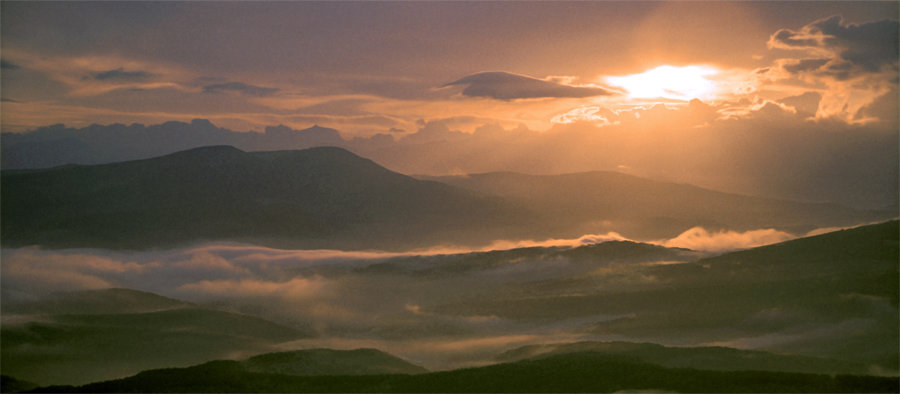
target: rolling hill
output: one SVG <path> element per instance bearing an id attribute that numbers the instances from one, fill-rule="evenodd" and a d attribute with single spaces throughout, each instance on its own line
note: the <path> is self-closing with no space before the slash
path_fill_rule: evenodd
<path id="1" fill-rule="evenodd" d="M 0 350 L 4 374 L 20 379 L 47 384 L 78 384 L 124 376 L 144 369 L 171 366 L 185 366 L 237 354 L 250 354 L 271 351 L 275 344 L 312 336 L 309 332 L 283 326 L 256 317 L 205 308 L 152 294 L 122 289 L 111 289 L 98 291 L 76 292 L 48 300 L 18 306 L 10 310 L 28 314 L 10 323 L 15 316 L 4 311 L 4 323 L 0 332 L 3 346 Z"/>

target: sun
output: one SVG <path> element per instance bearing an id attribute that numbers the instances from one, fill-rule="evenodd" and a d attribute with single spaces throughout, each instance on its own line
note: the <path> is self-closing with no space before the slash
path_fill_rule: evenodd
<path id="1" fill-rule="evenodd" d="M 716 83 L 706 77 L 718 74 L 718 70 L 712 67 L 692 65 L 679 67 L 667 65 L 663 65 L 642 73 L 616 77 L 606 77 L 607 84 L 623 88 L 627 91 L 629 98 L 661 98 L 681 100 L 699 99 L 706 100 L 714 98 L 716 87 Z"/>

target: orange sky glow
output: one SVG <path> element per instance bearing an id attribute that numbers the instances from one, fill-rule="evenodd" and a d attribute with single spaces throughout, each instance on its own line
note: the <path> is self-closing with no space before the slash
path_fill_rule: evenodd
<path id="1" fill-rule="evenodd" d="M 536 173 L 624 168 L 639 174 L 743 192 L 758 190 L 755 182 L 739 185 L 732 178 L 749 176 L 746 164 L 739 174 L 713 175 L 698 170 L 699 166 L 723 167 L 709 150 L 723 150 L 721 130 L 790 130 L 799 142 L 813 134 L 896 137 L 898 120 L 897 2 L 789 2 L 359 3 L 208 3 L 204 2 L 118 3 L 110 8 L 91 3 L 9 3 L 2 3 L 2 132 L 19 133 L 58 123 L 77 128 L 97 124 L 146 124 L 207 119 L 217 126 L 240 132 L 259 132 L 278 124 L 299 130 L 315 125 L 336 129 L 343 139 L 378 148 L 384 140 L 407 145 L 472 136 L 464 143 L 453 144 L 445 162 L 418 162 L 407 156 L 392 155 L 381 162 L 407 174 L 510 170 Z M 577 146 L 602 146 L 624 155 L 615 161 L 601 150 L 560 161 L 525 159 L 533 146 L 562 146 L 564 140 Z M 513 145 L 493 154 L 492 162 L 460 164 L 462 156 L 501 139 Z M 776 143 L 765 131 L 753 134 L 760 139 L 759 156 L 745 159 L 760 164 L 775 159 L 763 147 Z M 645 164 L 673 149 L 684 155 L 679 165 Z M 809 152 L 809 171 L 825 171 L 824 151 Z M 841 154 L 863 160 L 871 151 Z M 557 132 L 552 144 L 533 142 Z M 437 157 L 433 150 L 418 156 Z"/>

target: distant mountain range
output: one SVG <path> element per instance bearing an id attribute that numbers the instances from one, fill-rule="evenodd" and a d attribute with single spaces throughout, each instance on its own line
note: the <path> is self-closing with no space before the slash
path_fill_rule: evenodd
<path id="1" fill-rule="evenodd" d="M 556 174 L 603 170 L 622 171 L 647 178 L 693 184 L 710 189 L 804 201 L 833 202 L 864 209 L 888 209 L 898 213 L 898 133 L 860 133 L 853 129 L 810 134 L 807 138 L 783 138 L 794 134 L 788 131 L 739 129 L 709 134 L 695 140 L 673 140 L 673 136 L 618 132 L 616 127 L 598 127 L 559 125 L 545 132 L 519 128 L 507 131 L 497 126 L 484 126 L 471 133 L 458 132 L 439 120 L 420 125 L 418 130 L 394 130 L 365 137 L 351 138 L 334 129 L 317 126 L 297 130 L 282 125 L 267 127 L 261 132 L 241 132 L 218 127 L 203 118 L 187 122 L 171 121 L 156 125 L 130 124 L 93 125 L 77 128 L 55 125 L 20 133 L 0 132 L 0 167 L 7 169 L 48 168 L 67 164 L 90 165 L 151 158 L 204 146 L 227 145 L 246 151 L 296 150 L 320 146 L 342 147 L 400 173 L 438 175 L 508 171 L 535 174 Z M 670 139 L 678 148 L 668 146 Z"/>
<path id="2" fill-rule="evenodd" d="M 5 169 L 23 169 L 46 168 L 69 164 L 101 164 L 150 158 L 199 147 L 214 145 L 229 145 L 252 151 L 265 150 L 301 149 L 319 146 L 344 146 L 345 142 L 336 130 L 316 126 L 303 130 L 294 130 L 283 126 L 267 127 L 264 133 L 237 132 L 217 127 L 206 119 L 196 119 L 188 123 L 174 121 L 155 125 L 132 124 L 94 125 L 80 129 L 70 128 L 60 125 L 45 127 L 26 133 L 2 133 L 0 166 Z"/>
<path id="3" fill-rule="evenodd" d="M 636 239 L 670 238 L 692 227 L 745 230 L 766 227 L 802 233 L 814 228 L 851 225 L 893 215 L 888 212 L 863 212 L 828 204 L 810 204 L 727 194 L 684 185 L 649 181 L 623 174 L 599 172 L 553 176 L 532 176 L 504 173 L 422 180 L 396 173 L 338 147 L 322 147 L 296 151 L 245 152 L 229 145 L 199 148 L 150 159 L 91 166 L 72 165 L 38 170 L 3 170 L 2 175 L 2 241 L 4 246 L 93 247 L 138 249 L 213 240 L 233 240 L 289 247 L 404 249 L 437 245 L 486 245 L 497 239 L 535 239 L 570 237 L 615 231 Z"/>

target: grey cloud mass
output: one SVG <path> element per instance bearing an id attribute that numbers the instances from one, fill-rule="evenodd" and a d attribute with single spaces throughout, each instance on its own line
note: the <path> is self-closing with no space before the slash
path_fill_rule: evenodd
<path id="1" fill-rule="evenodd" d="M 613 94 L 612 92 L 603 88 L 589 87 L 569 86 L 524 75 L 500 71 L 494 72 L 484 72 L 473 74 L 443 85 L 445 87 L 449 86 L 466 85 L 461 94 L 471 97 L 487 97 L 502 100 L 508 100 L 538 98 L 579 98 Z"/>
<path id="2" fill-rule="evenodd" d="M 821 54 L 829 54 L 831 59 L 805 59 L 796 64 L 792 69 L 784 68 L 791 72 L 817 71 L 843 79 L 851 77 L 853 71 L 871 73 L 880 71 L 886 66 L 896 69 L 898 62 L 898 30 L 900 26 L 896 20 L 888 20 L 859 24 L 846 24 L 841 16 L 838 15 L 815 21 L 797 30 L 781 29 L 770 37 L 769 47 L 793 50 L 804 50 Z"/>
<path id="3" fill-rule="evenodd" d="M 213 84 L 204 86 L 203 89 L 204 93 L 236 92 L 241 94 L 260 97 L 267 96 L 277 93 L 281 89 L 252 85 L 240 82 L 227 82 L 225 83 Z"/>
<path id="4" fill-rule="evenodd" d="M 14 63 L 5 60 L 1 60 L 3 61 L 0 61 L 0 69 L 7 70 L 13 70 L 18 69 L 21 67 L 20 66 Z"/>
<path id="5" fill-rule="evenodd" d="M 125 71 L 122 67 L 117 69 L 115 69 L 93 74 L 93 79 L 102 81 L 105 80 L 141 80 L 153 76 L 153 74 L 143 71 Z"/>

